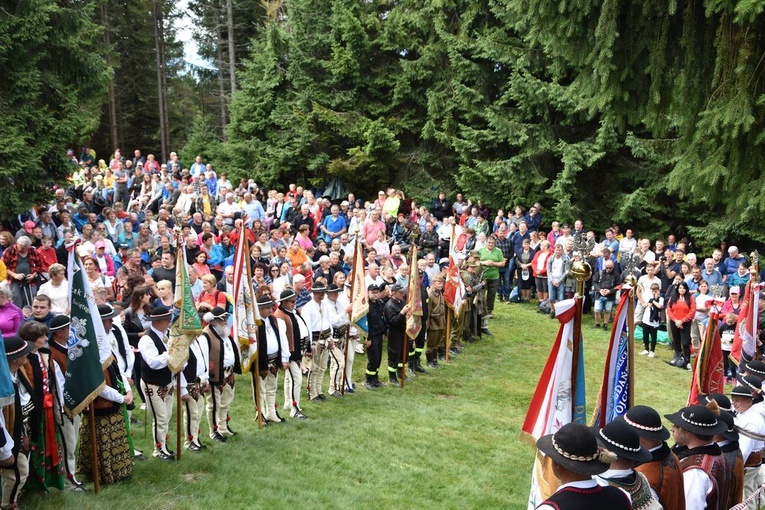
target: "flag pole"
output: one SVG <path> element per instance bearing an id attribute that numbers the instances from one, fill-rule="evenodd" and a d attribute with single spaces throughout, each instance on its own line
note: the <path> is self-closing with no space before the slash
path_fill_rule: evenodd
<path id="1" fill-rule="evenodd" d="M 574 324 L 572 345 L 571 390 L 572 403 L 577 392 L 579 361 L 582 337 L 582 319 L 584 295 L 584 283 L 588 280 L 592 273 L 592 268 L 585 260 L 573 262 L 571 272 L 576 281 L 575 308 Z M 572 404 L 572 423 L 577 413 Z"/>
<path id="2" fill-rule="evenodd" d="M 181 416 L 183 411 L 182 409 L 181 392 L 181 382 L 180 371 L 176 376 L 176 433 L 176 450 L 177 460 L 181 461 L 181 446 L 182 424 L 182 420 Z"/>
<path id="3" fill-rule="evenodd" d="M 402 349 L 402 374 L 400 382 L 401 389 L 404 389 L 406 377 L 406 368 L 408 352 L 409 336 L 407 332 L 408 326 L 405 331 Z M 416 246 L 411 243 L 408 255 L 409 259 L 410 275 L 410 280 L 413 273 L 414 273 L 416 278 L 416 274 L 412 269 L 412 264 L 416 263 L 415 257 L 416 255 Z M 405 305 L 407 305 L 412 297 L 407 294 Z M 412 289 L 412 282 L 410 281 L 408 283 L 411 290 L 413 291 L 416 289 Z M 412 342 L 414 343 L 415 339 L 411 338 Z M 419 287 L 419 281 L 418 285 L 415 287 Z"/>
<path id="4" fill-rule="evenodd" d="M 635 298 L 636 282 L 634 276 L 630 276 L 628 280 L 630 287 L 628 297 L 627 326 L 628 328 L 628 369 L 629 376 L 628 397 L 628 407 L 631 408 L 634 406 L 634 386 L 635 382 L 634 361 L 634 350 L 635 320 L 634 316 L 635 310 Z"/>
<path id="5" fill-rule="evenodd" d="M 445 361 L 447 364 L 450 360 L 450 342 L 451 326 L 452 318 L 454 314 L 453 310 L 450 310 L 449 307 L 446 307 L 447 311 L 446 316 L 446 331 L 445 336 L 446 334 L 445 343 Z"/>
<path id="6" fill-rule="evenodd" d="M 91 450 L 92 472 L 94 487 L 94 493 L 97 494 L 100 492 L 100 485 L 98 463 L 97 445 L 96 436 L 95 418 L 94 411 L 94 407 L 91 403 L 89 407 L 89 424 L 91 440 Z"/>
<path id="7" fill-rule="evenodd" d="M 256 342 L 257 348 L 254 360 L 250 367 L 250 371 L 252 378 L 253 392 L 255 403 L 256 418 L 259 428 L 263 427 L 262 411 L 260 407 L 260 393 L 258 377 L 259 357 L 260 346 L 257 337 Z M 249 285 L 253 309 L 258 306 L 254 290 L 252 286 L 252 275 L 249 238 L 246 235 L 244 216 L 241 221 L 240 230 L 240 236 L 242 236 L 244 248 L 242 256 L 244 257 L 246 265 L 246 285 Z"/>
<path id="8" fill-rule="evenodd" d="M 355 278 L 357 269 L 356 264 L 357 257 L 355 256 L 357 252 L 354 252 L 353 263 L 351 274 L 351 286 L 350 299 L 351 313 L 349 313 L 349 324 L 346 333 L 344 348 L 344 354 L 343 375 L 342 379 L 343 383 L 341 390 L 341 395 L 344 395 L 346 387 L 350 385 L 351 381 L 348 380 L 347 375 L 348 352 L 349 346 L 351 323 L 352 323 L 351 319 L 355 286 Z M 360 242 L 358 237 L 355 244 L 355 250 L 360 249 Z"/>

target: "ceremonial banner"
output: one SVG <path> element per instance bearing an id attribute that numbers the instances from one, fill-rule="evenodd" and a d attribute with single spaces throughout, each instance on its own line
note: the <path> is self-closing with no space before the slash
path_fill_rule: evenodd
<path id="1" fill-rule="evenodd" d="M 721 348 L 721 339 L 717 325 L 719 318 L 719 308 L 711 302 L 712 307 L 709 312 L 709 319 L 705 335 L 701 342 L 695 361 L 687 405 L 694 405 L 698 403 L 698 394 L 724 393 L 724 371 L 723 354 Z"/>
<path id="2" fill-rule="evenodd" d="M 556 432 L 562 426 L 573 421 L 584 424 L 585 403 L 584 356 L 582 347 L 578 349 L 578 359 L 574 359 L 573 343 L 574 339 L 575 299 L 568 299 L 554 304 L 556 316 L 560 323 L 559 331 L 539 380 L 522 427 L 522 436 L 534 444 L 542 436 Z M 557 484 L 551 470 L 549 459 L 538 452 L 533 471 L 528 506 L 529 510 L 535 508 L 555 491 Z M 576 366 L 576 393 L 572 396 L 572 374 Z"/>
<path id="3" fill-rule="evenodd" d="M 368 332 L 367 316 L 369 309 L 369 305 L 367 295 L 367 290 L 365 284 L 363 250 L 359 242 L 357 241 L 354 253 L 352 290 L 351 302 L 352 306 L 351 315 L 351 324 L 358 330 L 363 338 L 367 338 Z"/>
<path id="4" fill-rule="evenodd" d="M 261 320 L 258 307 L 254 305 L 254 295 L 249 264 L 249 241 L 242 227 L 240 233 L 234 258 L 234 303 L 232 329 L 232 333 L 239 346 L 241 363 L 243 372 L 248 372 L 252 364 L 256 363 L 257 353 L 257 325 Z"/>
<path id="5" fill-rule="evenodd" d="M 174 295 L 175 299 L 174 306 L 180 310 L 180 314 L 174 321 L 170 329 L 168 345 L 168 367 L 172 374 L 176 374 L 182 370 L 189 357 L 189 346 L 202 331 L 202 324 L 195 306 L 188 278 L 185 246 L 178 246 L 176 261 L 176 278 Z"/>
<path id="6" fill-rule="evenodd" d="M 739 314 L 734 336 L 734 340 L 730 356 L 737 365 L 754 359 L 757 345 L 757 330 L 759 307 L 759 298 L 762 285 L 751 280 L 747 284 L 744 299 L 741 306 L 741 311 Z"/>
<path id="7" fill-rule="evenodd" d="M 410 273 L 408 282 L 407 303 L 408 309 L 406 323 L 406 333 L 409 338 L 414 339 L 418 336 L 422 327 L 422 319 L 423 312 L 421 288 L 419 273 L 417 266 L 417 250 L 415 245 L 410 246 L 411 254 Z"/>
<path id="8" fill-rule="evenodd" d="M 628 326 L 628 310 L 629 292 L 624 291 L 614 317 L 614 323 L 611 333 L 610 343 L 605 363 L 603 379 L 591 421 L 591 425 L 601 428 L 616 418 L 625 414 L 629 409 L 631 382 L 633 374 L 629 373 L 629 358 L 632 354 L 629 349 Z"/>
<path id="9" fill-rule="evenodd" d="M 103 372 L 104 366 L 110 364 L 112 360 L 111 350 L 106 340 L 106 335 L 90 285 L 84 274 L 81 263 L 76 256 L 76 250 L 72 249 L 69 252 L 69 280 L 71 284 L 70 334 L 67 346 L 68 350 L 68 358 L 63 393 L 65 411 L 70 416 L 77 416 L 98 396 L 105 384 Z"/>
<path id="10" fill-rule="evenodd" d="M 455 316 L 459 316 L 464 299 L 465 293 L 465 287 L 460 275 L 459 266 L 462 260 L 460 244 L 464 247 L 462 228 L 458 226 L 453 226 L 449 252 L 449 261 L 448 272 L 443 292 L 444 298 L 448 306 L 453 309 Z"/>

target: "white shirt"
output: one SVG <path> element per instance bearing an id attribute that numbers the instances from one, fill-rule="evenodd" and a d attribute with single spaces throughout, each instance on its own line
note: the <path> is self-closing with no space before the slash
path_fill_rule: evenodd
<path id="1" fill-rule="evenodd" d="M 707 508 L 706 498 L 712 491 L 714 487 L 713 482 L 704 470 L 698 467 L 692 467 L 683 472 L 685 498 L 687 510 L 702 510 Z"/>
<path id="2" fill-rule="evenodd" d="M 349 302 L 345 295 L 339 294 L 335 302 L 329 301 L 334 313 L 333 314 L 331 320 L 331 324 L 334 329 L 348 325 L 350 321 L 349 315 L 346 312 Z"/>
<path id="3" fill-rule="evenodd" d="M 123 327 L 113 322 L 112 330 L 108 333 L 107 338 L 110 344 L 112 352 L 119 366 L 122 373 L 128 375 L 132 373 L 135 361 L 135 355 L 128 341 L 128 336 Z M 114 332 L 114 329 L 118 329 L 121 335 L 125 353 L 126 353 L 125 357 L 123 358 L 119 350 L 118 339 Z"/>
<path id="4" fill-rule="evenodd" d="M 196 359 L 196 376 L 202 384 L 207 383 L 209 379 L 209 350 L 206 338 L 202 334 L 189 345 L 190 352 L 190 356 L 193 355 Z M 224 356 L 224 365 L 225 363 L 225 354 Z"/>
<path id="5" fill-rule="evenodd" d="M 0 412 L 0 427 L 2 427 L 5 438 L 5 444 L 0 450 L 0 460 L 5 460 L 9 458 L 12 454 L 12 450 L 14 446 L 14 442 L 6 427 L 3 414 Z"/>
<path id="6" fill-rule="evenodd" d="M 277 353 L 281 353 L 281 363 L 288 363 L 290 355 L 286 326 L 285 322 L 281 319 L 275 317 L 277 325 L 279 338 L 277 338 L 276 332 L 272 329 L 271 321 L 264 319 L 264 323 L 266 335 L 266 353 L 270 356 Z"/>
<path id="7" fill-rule="evenodd" d="M 49 281 L 40 286 L 38 293 L 39 294 L 48 296 L 51 300 L 51 312 L 57 315 L 66 314 L 69 306 L 69 283 L 65 278 L 58 287 L 53 286 L 52 281 Z"/>
<path id="8" fill-rule="evenodd" d="M 300 312 L 311 332 L 319 332 L 331 329 L 331 319 L 332 315 L 330 307 L 327 305 L 328 301 L 326 297 L 321 301 L 321 305 L 312 299 L 302 307 Z"/>
<path id="9" fill-rule="evenodd" d="M 741 413 L 737 413 L 734 419 L 735 425 L 743 429 L 759 434 L 765 434 L 765 419 L 754 406 Z M 743 434 L 739 434 L 739 445 L 744 461 L 754 452 L 762 450 L 765 446 L 765 442 L 750 438 Z"/>
<path id="10" fill-rule="evenodd" d="M 153 339 L 149 335 L 145 335 L 140 338 L 138 345 L 138 349 L 145 363 L 153 370 L 160 370 L 168 366 L 168 361 L 169 351 L 167 350 L 160 354 L 157 349 Z M 151 326 L 150 329 L 161 338 L 167 349 L 167 339 L 166 335 L 168 332 L 163 333 Z M 181 381 L 181 395 L 183 396 L 187 394 L 185 378 L 182 371 L 179 373 Z"/>

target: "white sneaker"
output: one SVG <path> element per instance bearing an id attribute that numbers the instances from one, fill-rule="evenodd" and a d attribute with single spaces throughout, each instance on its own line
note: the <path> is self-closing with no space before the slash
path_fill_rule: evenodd
<path id="1" fill-rule="evenodd" d="M 644 356 L 649 354 L 649 351 L 647 350 L 643 350 L 643 351 L 639 353 L 639 355 Z"/>
<path id="2" fill-rule="evenodd" d="M 361 343 L 357 343 L 356 347 L 355 348 L 355 352 L 358 354 L 364 354 L 364 347 Z"/>
<path id="3" fill-rule="evenodd" d="M 145 403 L 142 403 L 140 406 L 140 410 L 145 411 L 147 408 Z"/>
<path id="4" fill-rule="evenodd" d="M 648 354 L 648 358 L 655 358 L 655 351 L 654 353 L 653 351 Z"/>

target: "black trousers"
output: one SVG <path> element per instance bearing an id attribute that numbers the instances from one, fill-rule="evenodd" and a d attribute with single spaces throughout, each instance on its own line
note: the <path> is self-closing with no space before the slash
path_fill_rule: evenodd
<path id="1" fill-rule="evenodd" d="M 394 372 L 403 365 L 403 360 L 404 338 L 406 334 L 404 330 L 388 334 L 388 347 L 387 351 L 388 355 L 388 364 L 389 372 Z"/>
<path id="2" fill-rule="evenodd" d="M 674 322 L 675 321 L 668 320 L 670 330 L 675 342 L 674 348 L 676 353 L 680 354 L 682 352 L 683 357 L 687 360 L 690 360 L 690 347 L 691 341 L 690 326 L 690 322 L 683 323 L 683 327 L 678 329 Z"/>
<path id="3" fill-rule="evenodd" d="M 376 376 L 380 367 L 382 354 L 382 335 L 370 335 L 367 340 L 372 344 L 366 350 L 368 361 L 366 369 L 366 375 L 371 376 Z"/>

